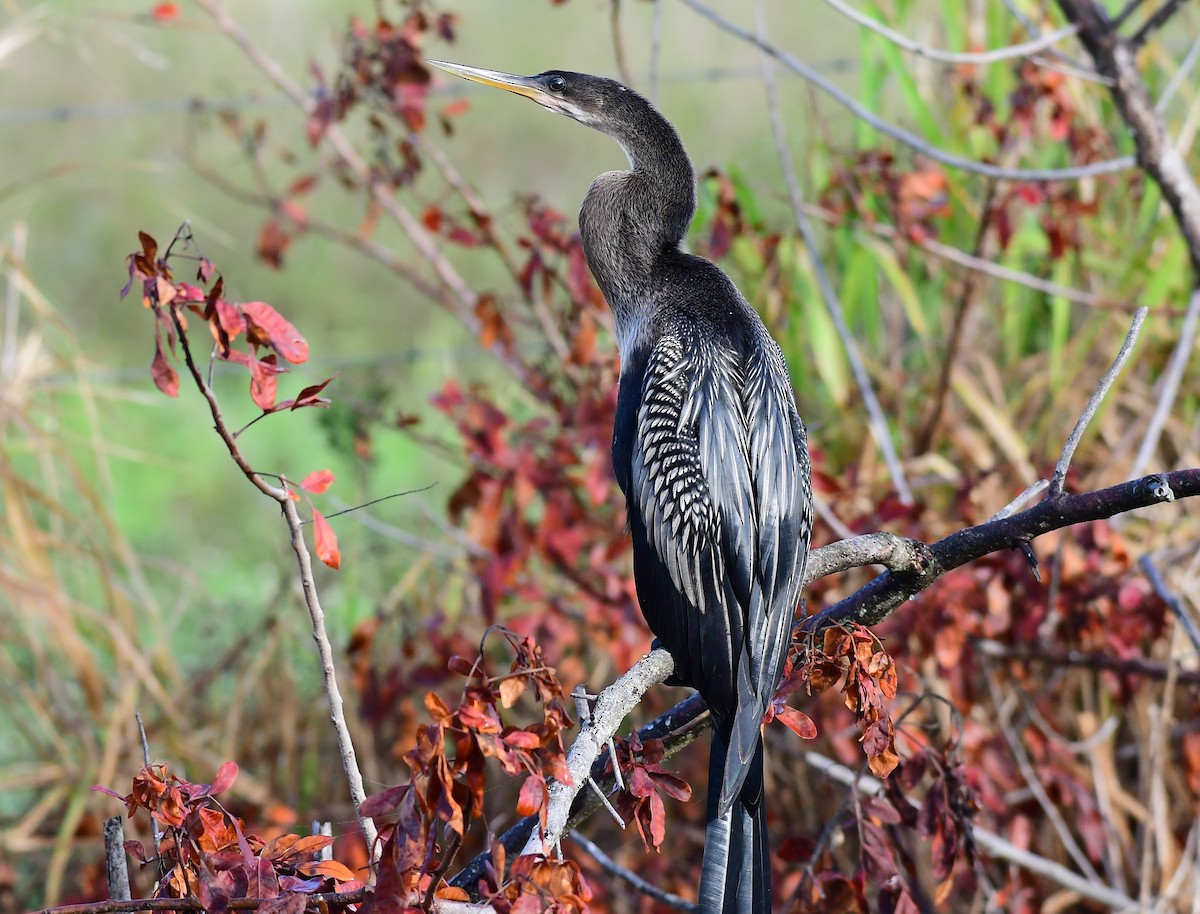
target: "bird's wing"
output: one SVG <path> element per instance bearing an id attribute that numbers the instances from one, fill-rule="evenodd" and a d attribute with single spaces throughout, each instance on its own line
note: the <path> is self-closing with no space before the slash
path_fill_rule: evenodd
<path id="1" fill-rule="evenodd" d="M 748 649 L 750 695 L 741 690 L 746 711 L 739 709 L 728 753 L 742 765 L 748 764 L 758 745 L 758 727 L 780 678 L 790 642 L 791 627 L 800 597 L 812 523 L 812 512 L 809 459 L 804 429 L 797 413 L 785 365 L 777 346 L 763 334 L 763 345 L 750 347 L 744 363 L 744 383 L 740 391 L 746 425 L 747 451 L 755 511 L 754 538 L 755 569 L 747 605 L 746 638 Z M 729 778 L 730 764 L 727 769 L 723 801 L 741 787 Z"/>
<path id="2" fill-rule="evenodd" d="M 659 336 L 646 362 L 634 434 L 629 497 L 635 544 L 635 563 L 643 612 L 655 633 L 676 659 L 679 676 L 700 690 L 716 714 L 727 720 L 737 712 L 739 681 L 749 671 L 745 623 L 753 577 L 755 520 L 745 426 L 740 405 L 741 368 L 738 353 L 722 351 L 690 324 L 681 323 Z"/>
<path id="3" fill-rule="evenodd" d="M 780 353 L 768 338 L 744 351 L 723 347 L 685 323 L 660 337 L 647 359 L 635 432 L 629 496 L 635 512 L 635 559 L 640 566 L 639 589 L 650 626 L 675 657 L 683 678 L 697 687 L 730 731 L 721 809 L 738 793 L 758 743 L 760 723 L 781 674 L 800 590 L 811 519 L 807 450 Z M 646 542 L 639 562 L 637 536 L 643 529 Z"/>

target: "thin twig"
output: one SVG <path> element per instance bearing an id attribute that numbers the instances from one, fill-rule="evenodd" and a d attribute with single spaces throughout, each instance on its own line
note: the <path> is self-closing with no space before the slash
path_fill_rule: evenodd
<path id="1" fill-rule="evenodd" d="M 824 302 L 841 340 L 868 413 L 871 430 L 889 471 L 893 484 L 902 503 L 912 504 L 914 499 L 892 439 L 890 429 L 858 347 L 848 325 L 839 299 L 823 263 L 814 230 L 805 210 L 803 196 L 787 142 L 772 64 L 764 53 L 761 57 L 762 72 L 776 149 L 789 193 L 794 218 L 803 238 Z M 759 32 L 766 32 L 765 14 L 759 2 L 756 9 Z"/>
<path id="2" fill-rule="evenodd" d="M 1163 114 L 1180 87 L 1186 80 L 1188 76 L 1200 58 L 1200 36 L 1191 44 L 1191 47 L 1176 71 L 1171 77 L 1155 105 L 1155 113 L 1160 116 Z"/>
<path id="3" fill-rule="evenodd" d="M 1129 39 L 1129 43 L 1136 49 L 1147 41 L 1153 32 L 1164 27 L 1167 22 L 1183 5 L 1184 0 L 1168 0 L 1155 13 L 1151 15 L 1138 31 Z"/>
<path id="4" fill-rule="evenodd" d="M 1011 516 L 1021 510 L 1050 485 L 1049 481 L 1042 479 L 1030 485 L 1019 495 L 989 518 L 989 522 L 1003 519 Z"/>
<path id="5" fill-rule="evenodd" d="M 1056 169 L 1019 169 L 999 167 L 955 154 L 931 145 L 916 134 L 883 120 L 814 69 L 793 56 L 729 21 L 698 0 L 679 0 L 684 4 L 710 20 L 721 29 L 757 47 L 818 88 L 874 128 L 926 156 L 947 166 L 997 179 L 1032 182 L 1073 180 L 1127 170 L 1135 165 L 1134 156 L 1123 156 L 1078 166 Z"/>
<path id="6" fill-rule="evenodd" d="M 841 0 L 825 0 L 825 2 L 847 18 L 885 38 L 902 49 L 930 60 L 952 64 L 990 64 L 1028 56 L 1052 47 L 1075 33 L 1076 29 L 1073 25 L 1064 27 L 1026 42 L 981 52 L 962 52 L 946 51 L 919 43 L 893 30 L 884 24 Z"/>
<path id="7" fill-rule="evenodd" d="M 964 277 L 955 305 L 953 322 L 940 368 L 936 390 L 931 406 L 914 439 L 915 453 L 926 453 L 939 425 L 952 384 L 952 378 L 966 324 L 967 314 L 976 297 L 981 273 L 973 271 Z M 993 203 L 996 192 L 997 182 L 989 180 L 974 238 L 972 256 L 981 261 L 984 251 L 994 211 Z"/>
<path id="8" fill-rule="evenodd" d="M 1194 272 L 1200 281 L 1200 193 L 1188 162 L 1168 136 L 1164 124 L 1155 112 L 1148 90 L 1137 67 L 1134 47 L 1111 29 L 1104 11 L 1092 0 L 1058 0 L 1058 4 L 1068 21 L 1078 25 L 1080 41 L 1092 56 L 1097 71 L 1112 78 L 1111 94 L 1135 142 L 1137 164 L 1159 187 L 1172 213 L 1187 247 Z"/>
<path id="9" fill-rule="evenodd" d="M 138 728 L 140 740 L 143 752 L 143 761 L 146 768 L 151 766 L 151 757 L 148 739 L 140 711 L 135 711 L 135 720 Z M 162 842 L 164 833 L 157 818 L 151 817 L 152 831 L 156 853 Z M 165 865 L 163 858 L 158 857 L 160 877 L 165 873 Z"/>
<path id="10" fill-rule="evenodd" d="M 370 852 L 375 859 L 378 855 L 377 832 L 372 821 L 357 812 L 366 796 L 353 742 L 344 713 L 343 702 L 337 680 L 332 648 L 329 642 L 314 576 L 310 553 L 304 539 L 302 522 L 286 485 L 272 486 L 252 468 L 240 449 L 226 422 L 215 393 L 198 370 L 178 309 L 171 307 L 171 314 L 185 363 L 198 389 L 208 404 L 215 430 L 246 479 L 263 493 L 279 504 L 290 533 L 291 544 L 299 566 L 301 584 L 321 662 L 332 724 L 334 728 L 355 812 Z"/>
<path id="11" fill-rule="evenodd" d="M 1192 353 L 1200 314 L 1200 285 L 1192 293 L 1181 329 L 1179 338 L 1161 378 L 1156 399 L 1156 404 L 1131 469 L 1131 477 L 1139 475 L 1150 462 L 1157 450 L 1163 429 L 1173 407 L 1186 368 Z"/>
<path id="12" fill-rule="evenodd" d="M 573 831 L 568 838 L 577 844 L 609 874 L 625 882 L 638 891 L 661 903 L 678 910 L 689 911 L 699 910 L 697 904 L 665 890 L 661 889 L 619 864 L 594 843 L 577 831 Z"/>
<path id="13" fill-rule="evenodd" d="M 1123 367 L 1136 342 L 1141 327 L 1148 313 L 1147 307 L 1140 307 L 1135 313 L 1131 326 L 1115 359 L 1098 384 L 1065 444 L 1056 465 L 1047 497 L 1054 498 L 1062 495 L 1069 465 L 1086 429 Z"/>
<path id="14" fill-rule="evenodd" d="M 1168 588 L 1150 554 L 1146 554 L 1140 559 L 1139 563 L 1145 574 L 1159 596 L 1168 606 L 1187 635 L 1197 656 L 1200 657 L 1200 630 L 1189 612 L 1180 597 Z"/>

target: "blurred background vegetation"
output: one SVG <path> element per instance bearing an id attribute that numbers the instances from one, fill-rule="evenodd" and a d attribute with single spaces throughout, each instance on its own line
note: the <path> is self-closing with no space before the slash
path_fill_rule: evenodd
<path id="1" fill-rule="evenodd" d="M 463 326 L 376 261 L 318 235 L 296 232 L 278 270 L 257 255 L 265 212 L 226 191 L 264 178 L 278 189 L 317 166 L 300 113 L 204 15 L 184 2 L 179 18 L 156 22 L 149 3 L 9 0 L 0 9 L 0 236 L 3 309 L 0 372 L 0 879 L 23 905 L 61 901 L 87 889 L 99 822 L 113 804 L 86 791 L 95 782 L 122 789 L 141 761 L 133 712 L 146 716 L 152 750 L 203 780 L 229 757 L 242 763 L 241 794 L 265 818 L 349 817 L 330 776 L 333 749 L 284 532 L 273 507 L 252 496 L 211 431 L 204 404 L 187 389 L 173 402 L 152 388 L 148 315 L 117 293 L 139 228 L 165 242 L 184 219 L 237 298 L 271 301 L 305 332 L 315 355 L 289 382 L 298 388 L 339 371 L 329 412 L 306 411 L 258 425 L 243 440 L 257 468 L 297 476 L 327 465 L 337 474 L 336 498 L 348 505 L 421 488 L 339 522 L 344 568 L 321 578 L 336 645 L 381 613 L 422 619 L 435 610 L 451 616 L 474 600 L 465 538 L 445 510 L 469 463 L 451 425 L 429 402 L 448 380 L 484 382 L 519 415 L 540 411 Z M 781 73 L 781 108 L 810 202 L 820 207 L 822 246 L 920 502 L 945 516 L 927 527 L 934 534 L 986 516 L 1047 470 L 1140 303 L 1153 309 L 1134 360 L 1076 459 L 1077 485 L 1112 484 L 1127 475 L 1190 289 L 1186 252 L 1156 193 L 1136 172 L 1082 181 L 1060 200 L 1037 199 L 965 174 L 931 169 L 792 76 Z M 759 54 L 678 3 L 664 2 L 655 75 L 658 103 L 681 131 L 699 171 L 721 170 L 703 184 L 694 246 L 716 253 L 772 324 L 787 352 L 823 472 L 863 527 L 891 486 L 861 416 L 861 404 L 790 215 L 762 87 Z M 770 38 L 869 105 L 947 149 L 1023 167 L 1069 165 L 1077 156 L 1054 121 L 1065 98 L 1073 125 L 1097 131 L 1095 158 L 1131 152 L 1107 95 L 1083 80 L 1046 95 L 1005 146 L 980 112 L 985 98 L 1002 124 L 1016 112 L 1028 77 L 1013 62 L 977 71 L 916 61 L 819 3 L 764 2 Z M 623 164 L 616 146 L 515 100 L 436 82 L 429 110 L 469 98 L 449 137 L 427 131 L 504 226 L 522 226 L 530 193 L 571 219 L 592 176 Z M 523 73 L 557 67 L 616 74 L 611 5 L 594 0 L 457 0 L 454 44 L 429 39 L 428 55 Z M 375 18 L 372 3 L 260 1 L 229 6 L 258 47 L 307 87 L 313 63 L 331 79 L 348 17 Z M 886 0 L 859 5 L 907 34 L 944 47 L 1003 46 L 1021 34 L 1002 2 Z M 919 247 L 926 237 L 1082 293 L 1085 302 L 990 278 L 976 279 Z M 619 46 L 640 89 L 650 85 L 654 6 L 629 0 L 619 5 Z M 1190 368 L 1154 466 L 1197 464 L 1197 386 Z M 1198 33 L 1191 8 L 1141 55 L 1147 82 L 1161 93 Z M 362 194 L 340 192 L 329 178 L 304 206 L 352 234 L 367 214 Z M 1191 77 L 1178 86 L 1165 114 L 1185 148 L 1195 134 L 1200 96 Z M 941 421 L 927 424 L 951 326 L 968 311 Z M 939 175 L 910 225 L 897 224 L 896 181 L 909 174 Z M 445 249 L 474 289 L 501 282 L 501 265 L 465 246 Z M 451 195 L 429 168 L 400 195 L 418 215 Z M 241 374 L 217 372 L 219 388 L 232 415 L 253 418 Z M 1167 546 L 1158 512 L 1128 528 L 1141 550 Z M 1182 543 L 1194 534 L 1187 507 L 1171 506 L 1171 538 Z M 396 780 L 396 760 L 381 749 L 368 790 Z M 403 259 L 415 256 L 400 231 L 384 226 L 376 237 Z M 711 6 L 752 28 L 749 6 L 728 0 Z M 1018 2 L 1028 15 L 1056 24 L 1045 4 Z M 858 156 L 892 149 L 895 168 Z M 732 221 L 732 242 L 717 243 L 721 220 Z M 546 344 L 526 332 L 516 344 L 537 351 Z"/>

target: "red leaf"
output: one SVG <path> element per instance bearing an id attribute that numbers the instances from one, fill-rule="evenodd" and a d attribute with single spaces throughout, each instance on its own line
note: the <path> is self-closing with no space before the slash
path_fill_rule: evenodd
<path id="1" fill-rule="evenodd" d="M 307 342 L 297 329 L 271 306 L 264 302 L 254 301 L 241 304 L 241 310 L 247 321 L 252 322 L 261 333 L 262 339 L 284 359 L 294 364 L 302 363 L 308 359 L 309 349 Z"/>
<path id="2" fill-rule="evenodd" d="M 659 849 L 665 838 L 665 825 L 666 817 L 664 804 L 659 794 L 655 791 L 650 797 L 650 823 L 651 839 L 654 847 Z"/>
<path id="3" fill-rule="evenodd" d="M 336 569 L 340 568 L 340 555 L 335 534 L 325 518 L 320 512 L 314 509 L 313 514 L 313 520 L 315 535 L 316 552 L 321 561 L 329 567 Z"/>
<path id="4" fill-rule="evenodd" d="M 814 739 L 818 734 L 817 728 L 811 719 L 801 711 L 785 705 L 776 712 L 775 717 L 792 730 L 803 739 Z"/>
<path id="5" fill-rule="evenodd" d="M 156 337 L 156 350 L 152 365 L 152 376 L 155 384 L 159 390 L 171 397 L 178 397 L 179 389 L 179 376 L 167 359 L 162 346 L 161 337 Z"/>
<path id="6" fill-rule="evenodd" d="M 544 779 L 539 775 L 531 774 L 527 778 L 520 791 L 517 807 L 517 814 L 521 816 L 531 815 L 541 809 L 545 800 L 547 791 Z"/>
<path id="7" fill-rule="evenodd" d="M 501 737 L 506 744 L 517 748 L 531 750 L 537 749 L 541 745 L 541 740 L 537 735 L 525 730 L 515 730 Z"/>
<path id="8" fill-rule="evenodd" d="M 659 790 L 677 800 L 683 802 L 690 800 L 693 790 L 688 782 L 671 773 L 663 771 L 649 771 L 650 777 Z"/>
<path id="9" fill-rule="evenodd" d="M 327 489 L 335 480 L 334 474 L 328 468 L 310 473 L 300 484 L 303 489 L 313 494 L 318 495 L 324 494 Z"/>
<path id="10" fill-rule="evenodd" d="M 261 360 L 253 360 L 250 365 L 251 375 L 250 391 L 253 402 L 265 412 L 270 412 L 275 405 L 278 370 L 275 353 L 266 356 Z"/>
<path id="11" fill-rule="evenodd" d="M 366 798 L 361 805 L 359 811 L 363 817 L 372 818 L 389 814 L 399 808 L 410 788 L 409 783 L 389 788 L 379 793 Z"/>
<path id="12" fill-rule="evenodd" d="M 177 3 L 159 3 L 153 7 L 150 14 L 153 19 L 160 22 L 169 22 L 178 18 L 181 14 L 181 9 Z"/>
<path id="13" fill-rule="evenodd" d="M 238 765 L 232 761 L 228 761 L 221 766 L 207 792 L 211 796 L 215 796 L 226 791 L 232 786 L 236 779 L 238 774 Z"/>

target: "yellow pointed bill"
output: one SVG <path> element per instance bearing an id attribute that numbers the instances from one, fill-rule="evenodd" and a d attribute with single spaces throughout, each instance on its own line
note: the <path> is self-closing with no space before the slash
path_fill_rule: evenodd
<path id="1" fill-rule="evenodd" d="M 536 100 L 545 94 L 544 90 L 534 78 L 521 76 L 504 72 L 429 59 L 428 64 L 465 79 L 506 90 L 522 96 Z"/>

